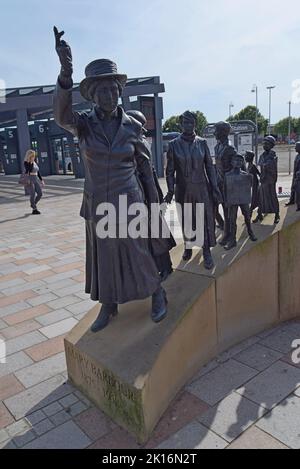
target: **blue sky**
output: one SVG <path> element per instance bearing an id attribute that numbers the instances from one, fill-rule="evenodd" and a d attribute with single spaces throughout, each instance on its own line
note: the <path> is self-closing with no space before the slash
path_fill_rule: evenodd
<path id="1" fill-rule="evenodd" d="M 148 2 L 133 0 L 43 0 L 1 0 L 0 59 L 1 69 L 0 78 L 4 79 L 7 87 L 47 84 L 55 83 L 59 67 L 54 48 L 53 25 L 65 30 L 65 39 L 70 43 L 73 53 L 75 82 L 83 78 L 85 64 L 96 58 L 110 58 L 116 61 L 121 72 L 125 72 L 129 77 L 159 75 L 165 84 L 164 107 L 165 117 L 182 112 L 186 109 L 201 110 L 211 122 L 228 117 L 228 106 L 232 100 L 235 113 L 246 105 L 255 103 L 255 96 L 250 92 L 253 84 L 257 83 L 259 90 L 259 106 L 262 113 L 268 118 L 268 94 L 265 86 L 276 85 L 273 95 L 272 123 L 288 114 L 288 102 L 292 97 L 292 82 L 300 77 L 299 45 L 300 41 L 300 0 L 152 0 Z M 300 116 L 300 103 L 293 105 L 292 115 Z"/>

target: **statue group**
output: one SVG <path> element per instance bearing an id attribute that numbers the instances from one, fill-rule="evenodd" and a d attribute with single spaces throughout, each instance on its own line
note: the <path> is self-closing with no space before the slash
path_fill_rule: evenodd
<path id="1" fill-rule="evenodd" d="M 186 224 L 195 225 L 197 204 L 204 206 L 204 238 L 203 247 L 204 267 L 210 271 L 214 266 L 211 250 L 216 244 L 216 219 L 224 232 L 220 244 L 228 251 L 237 245 L 236 237 L 238 208 L 242 211 L 249 236 L 252 242 L 257 240 L 251 226 L 251 217 L 254 210 L 258 208 L 257 222 L 261 221 L 266 213 L 275 213 L 275 223 L 280 222 L 279 205 L 276 192 L 277 170 L 277 159 L 274 151 L 275 139 L 269 135 L 264 142 L 264 151 L 259 160 L 260 171 L 253 162 L 255 154 L 247 152 L 245 160 L 229 142 L 230 124 L 226 122 L 219 122 L 214 129 L 217 141 L 214 165 L 206 140 L 196 135 L 196 116 L 190 111 L 184 112 L 180 118 L 182 134 L 170 143 L 167 158 L 166 177 L 168 192 L 164 198 L 151 162 L 151 152 L 145 137 L 145 117 L 137 111 L 125 112 L 118 102 L 128 77 L 118 72 L 116 64 L 110 60 L 104 59 L 95 60 L 86 67 L 85 78 L 80 85 L 80 92 L 85 99 L 94 104 L 91 112 L 75 112 L 72 107 L 73 66 L 71 48 L 62 38 L 65 32 L 60 32 L 54 27 L 56 49 L 61 66 L 54 97 L 54 116 L 57 124 L 77 137 L 85 168 L 85 178 L 83 200 L 80 213 L 85 220 L 86 232 L 86 291 L 94 301 L 98 301 L 102 306 L 91 330 L 96 333 L 108 325 L 112 317 L 118 315 L 118 305 L 133 301 L 152 297 L 151 318 L 156 324 L 166 318 L 168 302 L 166 292 L 162 285 L 172 272 L 170 251 L 176 244 L 172 236 L 159 236 L 154 239 L 142 237 L 134 238 L 119 235 L 124 227 L 129 225 L 131 218 L 118 218 L 116 236 L 98 237 L 97 223 L 106 217 L 105 213 L 100 215 L 96 208 L 103 203 L 109 203 L 116 207 L 120 196 L 126 195 L 128 205 L 137 203 L 148 208 L 152 205 L 171 204 L 173 197 L 180 208 L 187 204 L 192 204 L 192 217 L 187 220 L 183 215 L 180 220 L 182 229 L 186 234 Z M 300 152 L 293 183 L 294 198 L 300 210 Z M 192 257 L 191 240 L 184 234 L 185 247 L 182 259 L 187 263 Z M 224 221 L 218 210 L 221 204 L 223 208 Z M 160 213 L 160 226 L 166 223 Z M 151 225 L 150 217 L 146 215 L 146 224 Z"/>

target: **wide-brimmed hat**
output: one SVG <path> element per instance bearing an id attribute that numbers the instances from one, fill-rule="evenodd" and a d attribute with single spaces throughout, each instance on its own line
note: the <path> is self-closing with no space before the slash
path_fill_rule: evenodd
<path id="1" fill-rule="evenodd" d="M 85 72 L 86 78 L 81 81 L 80 86 L 80 91 L 82 96 L 86 99 L 90 101 L 92 97 L 89 92 L 91 85 L 92 84 L 105 78 L 114 78 L 118 80 L 122 87 L 125 87 L 127 80 L 127 75 L 118 73 L 117 66 L 114 62 L 108 59 L 97 59 L 86 66 Z"/>

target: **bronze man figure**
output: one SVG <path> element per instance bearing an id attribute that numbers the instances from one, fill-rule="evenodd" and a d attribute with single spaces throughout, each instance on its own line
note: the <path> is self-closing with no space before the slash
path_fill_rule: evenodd
<path id="1" fill-rule="evenodd" d="M 85 167 L 84 195 L 80 214 L 86 221 L 86 292 L 90 294 L 92 300 L 101 302 L 102 306 L 97 319 L 91 328 L 94 333 L 107 326 L 111 317 L 118 313 L 118 304 L 146 298 L 152 295 L 152 321 L 159 322 L 167 315 L 167 300 L 165 291 L 161 285 L 161 279 L 152 254 L 149 240 L 142 237 L 135 239 L 129 235 L 125 237 L 119 235 L 124 227 L 128 227 L 132 217 L 119 208 L 120 195 L 127 196 L 128 207 L 135 203 L 140 203 L 143 207 L 145 197 L 149 204 L 158 202 L 158 197 L 153 178 L 151 165 L 142 135 L 142 124 L 128 116 L 118 104 L 119 98 L 126 83 L 127 75 L 118 73 L 116 64 L 110 60 L 104 59 L 94 60 L 85 69 L 86 78 L 80 83 L 80 90 L 83 97 L 94 104 L 93 110 L 88 113 L 75 112 L 72 108 L 72 56 L 70 46 L 62 38 L 63 33 L 54 28 L 56 43 L 56 50 L 60 60 L 61 68 L 54 98 L 54 114 L 56 123 L 79 138 L 79 144 Z M 97 208 L 104 203 L 112 204 L 117 214 L 116 236 L 98 237 L 97 224 L 106 216 L 98 214 Z M 141 175 L 143 188 L 137 176 L 137 171 Z"/>
<path id="2" fill-rule="evenodd" d="M 206 140 L 199 137 L 195 134 L 196 120 L 196 116 L 188 110 L 180 117 L 180 121 L 182 128 L 182 134 L 174 140 L 170 142 L 167 157 L 166 179 L 168 188 L 168 193 L 165 199 L 166 203 L 171 203 L 175 192 L 175 199 L 181 208 L 182 215 L 184 214 L 184 203 L 191 203 L 193 208 L 193 225 L 195 220 L 195 204 L 199 203 L 204 203 L 204 243 L 203 247 L 204 265 L 206 269 L 211 270 L 214 265 L 210 248 L 216 245 L 215 228 L 215 221 L 214 202 L 219 203 L 221 200 L 221 195 L 217 185 L 216 174 L 212 161 Z M 183 256 L 184 261 L 190 260 L 192 256 L 192 250 L 186 247 L 187 240 L 185 237 L 185 250 Z M 183 233 L 187 232 L 184 216 L 180 219 Z"/>

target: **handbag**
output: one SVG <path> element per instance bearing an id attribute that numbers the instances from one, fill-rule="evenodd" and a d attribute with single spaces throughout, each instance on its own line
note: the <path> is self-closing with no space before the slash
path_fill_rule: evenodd
<path id="1" fill-rule="evenodd" d="M 18 184 L 20 184 L 25 186 L 29 186 L 30 184 L 30 176 L 28 174 L 22 173 L 19 178 Z"/>

